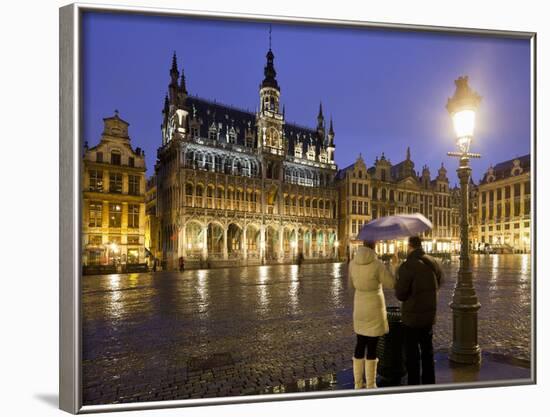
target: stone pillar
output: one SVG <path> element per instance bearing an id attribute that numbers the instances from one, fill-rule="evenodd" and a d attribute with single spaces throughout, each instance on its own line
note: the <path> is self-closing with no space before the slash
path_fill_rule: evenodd
<path id="1" fill-rule="evenodd" d="M 262 264 L 264 263 L 265 259 L 266 243 L 265 234 L 266 233 L 265 226 L 263 223 L 260 227 L 260 260 Z"/>
<path id="2" fill-rule="evenodd" d="M 109 180 L 109 172 L 106 170 L 104 170 L 103 173 L 103 189 L 105 193 L 109 192 L 110 181 Z"/>
<path id="3" fill-rule="evenodd" d="M 108 230 L 109 224 L 109 201 L 102 201 L 102 243 L 107 245 L 108 241 L 108 234 L 105 232 Z"/>
<path id="4" fill-rule="evenodd" d="M 284 227 L 282 226 L 280 226 L 279 233 L 279 243 L 278 256 L 279 260 L 282 260 L 284 257 Z"/>
<path id="5" fill-rule="evenodd" d="M 181 229 L 181 239 L 180 243 L 181 251 L 181 256 L 186 257 L 187 255 L 187 242 L 186 231 L 186 227 L 184 224 Z"/>
<path id="6" fill-rule="evenodd" d="M 515 213 L 515 201 L 514 186 L 512 185 L 510 185 L 510 217 L 512 218 L 518 215 L 519 214 Z M 513 225 L 511 230 L 513 231 Z"/>
<path id="7" fill-rule="evenodd" d="M 207 261 L 208 255 L 207 236 L 208 227 L 209 226 L 204 226 L 203 229 L 203 239 L 202 258 Z"/>
<path id="8" fill-rule="evenodd" d="M 242 251 L 242 258 L 243 260 L 247 260 L 247 240 L 246 231 L 247 227 L 245 226 L 243 226 L 242 239 L 242 245 L 241 243 Z"/>
<path id="9" fill-rule="evenodd" d="M 226 260 L 228 259 L 228 227 L 224 227 L 223 232 L 223 259 Z"/>
<path id="10" fill-rule="evenodd" d="M 522 181 L 522 183 L 520 183 L 520 215 L 523 219 L 524 213 L 524 205 L 525 193 L 524 195 L 525 188 Z M 520 228 L 523 228 L 523 224 L 522 227 Z"/>
<path id="11" fill-rule="evenodd" d="M 327 232 L 325 231 L 323 231 L 323 242 L 322 253 L 323 257 L 326 257 L 327 251 Z"/>
<path id="12" fill-rule="evenodd" d="M 129 178 L 127 173 L 123 173 L 122 176 L 122 194 L 128 194 L 129 186 Z"/>

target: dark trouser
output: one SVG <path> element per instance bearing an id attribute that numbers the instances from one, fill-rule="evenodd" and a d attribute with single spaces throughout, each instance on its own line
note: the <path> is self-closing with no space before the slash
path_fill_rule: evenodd
<path id="1" fill-rule="evenodd" d="M 434 359 L 432 339 L 433 334 L 431 326 L 423 328 L 413 328 L 403 325 L 404 333 L 406 357 L 406 363 L 408 375 L 408 385 L 429 384 L 435 384 L 435 378 Z M 420 375 L 420 368 L 423 370 Z"/>
<path id="2" fill-rule="evenodd" d="M 373 337 L 361 335 L 357 334 L 357 341 L 354 356 L 357 359 L 361 359 L 365 358 L 365 349 L 366 351 L 366 358 L 370 360 L 377 358 L 376 351 L 377 347 L 378 337 Z"/>

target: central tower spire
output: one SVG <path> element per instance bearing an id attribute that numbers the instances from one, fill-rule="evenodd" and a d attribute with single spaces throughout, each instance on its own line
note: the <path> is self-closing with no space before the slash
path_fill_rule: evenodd
<path id="1" fill-rule="evenodd" d="M 274 55 L 272 51 L 272 43 L 271 26 L 270 24 L 269 33 L 269 49 L 266 55 L 266 64 L 264 68 L 264 79 L 261 85 L 261 88 L 268 87 L 274 88 L 280 90 L 276 78 L 276 71 L 274 65 Z"/>

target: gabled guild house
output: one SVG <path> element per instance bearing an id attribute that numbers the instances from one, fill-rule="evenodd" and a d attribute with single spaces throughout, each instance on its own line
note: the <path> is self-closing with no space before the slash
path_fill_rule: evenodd
<path id="1" fill-rule="evenodd" d="M 128 133 L 129 124 L 115 111 L 115 115 L 104 119 L 104 129 L 99 143 L 91 148 L 85 143 L 83 162 L 82 239 L 82 261 L 85 268 L 91 271 L 98 265 L 110 265 L 112 270 L 126 270 L 128 265 L 144 264 L 146 255 L 144 243 L 145 233 L 145 175 L 146 169 L 144 152 L 139 148 L 133 148 Z"/>

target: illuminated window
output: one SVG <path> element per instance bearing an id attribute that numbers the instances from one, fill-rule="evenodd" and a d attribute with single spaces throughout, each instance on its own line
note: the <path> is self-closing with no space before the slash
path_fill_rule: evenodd
<path id="1" fill-rule="evenodd" d="M 89 205 L 89 227 L 101 227 L 102 225 L 102 203 L 100 202 L 90 202 Z"/>
<path id="2" fill-rule="evenodd" d="M 122 209 L 121 204 L 117 203 L 112 203 L 110 204 L 109 205 L 109 227 L 116 228 L 117 228 L 121 227 Z"/>
<path id="3" fill-rule="evenodd" d="M 138 228 L 139 226 L 139 205 L 137 204 L 129 204 L 128 207 L 128 227 L 131 228 Z"/>
<path id="4" fill-rule="evenodd" d="M 110 173 L 109 178 L 109 192 L 111 193 L 115 193 L 119 194 L 122 193 L 122 174 L 120 173 Z"/>
<path id="5" fill-rule="evenodd" d="M 95 170 L 90 170 L 89 173 L 89 190 L 91 191 L 98 192 L 102 192 L 103 190 L 103 171 Z"/>
<path id="6" fill-rule="evenodd" d="M 102 244 L 102 236 L 100 235 L 90 235 L 89 238 L 88 242 L 91 246 L 92 245 L 98 246 Z"/>
<path id="7" fill-rule="evenodd" d="M 128 193 L 131 195 L 139 195 L 140 193 L 140 177 L 138 176 L 133 175 L 129 175 L 128 180 Z"/>

